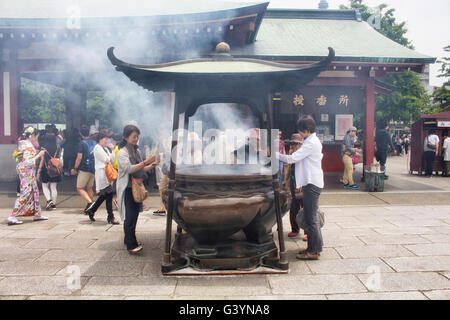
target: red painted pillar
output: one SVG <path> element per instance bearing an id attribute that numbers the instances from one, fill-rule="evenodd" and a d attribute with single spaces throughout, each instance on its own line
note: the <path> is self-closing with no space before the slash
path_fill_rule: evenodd
<path id="1" fill-rule="evenodd" d="M 366 85 L 366 97 L 365 120 L 365 135 L 364 140 L 365 144 L 364 155 L 364 165 L 372 165 L 374 157 L 374 136 L 375 114 L 375 91 L 374 78 L 368 78 Z"/>

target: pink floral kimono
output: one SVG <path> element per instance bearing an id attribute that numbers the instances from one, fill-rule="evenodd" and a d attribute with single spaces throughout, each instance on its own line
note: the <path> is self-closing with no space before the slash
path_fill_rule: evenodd
<path id="1" fill-rule="evenodd" d="M 17 172 L 20 178 L 20 195 L 16 201 L 15 205 L 10 217 L 25 216 L 32 216 L 39 217 L 41 212 L 41 207 L 39 201 L 39 190 L 36 179 L 36 164 L 34 158 L 37 154 L 36 150 L 30 141 L 23 140 L 19 142 L 19 150 L 23 154 L 22 158 L 18 163 L 16 167 Z"/>

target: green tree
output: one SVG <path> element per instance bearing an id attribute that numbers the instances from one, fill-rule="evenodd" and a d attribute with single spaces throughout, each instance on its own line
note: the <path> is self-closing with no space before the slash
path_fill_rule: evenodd
<path id="1" fill-rule="evenodd" d="M 438 63 L 441 63 L 440 75 L 438 77 L 446 78 L 445 83 L 433 93 L 433 102 L 437 104 L 436 112 L 440 112 L 450 105 L 450 89 L 449 91 L 450 85 L 450 56 L 441 58 L 444 60 L 439 60 Z M 450 45 L 444 48 L 444 52 L 450 53 Z"/>
<path id="2" fill-rule="evenodd" d="M 60 88 L 36 81 L 25 78 L 21 78 L 20 101 L 20 108 L 22 119 L 24 123 L 49 123 L 62 124 L 66 122 L 65 90 Z M 104 92 L 94 91 L 88 92 L 86 106 L 89 117 L 87 119 L 87 125 L 91 125 L 95 124 L 95 120 L 99 120 L 101 126 L 105 126 L 110 127 L 112 123 L 111 119 L 114 115 L 112 111 L 110 99 L 107 98 Z"/>
<path id="3" fill-rule="evenodd" d="M 87 95 L 87 113 L 89 116 L 87 119 L 87 125 L 95 125 L 95 120 L 99 120 L 100 126 L 112 127 L 112 122 L 111 117 L 112 119 L 111 101 L 107 97 L 106 92 L 98 91 L 89 91 Z"/>
<path id="4" fill-rule="evenodd" d="M 361 16 L 364 21 L 368 21 L 374 14 L 380 13 L 380 27 L 377 31 L 394 41 L 402 45 L 411 49 L 414 49 L 414 47 L 409 39 L 407 39 L 405 35 L 408 30 L 406 27 L 406 22 L 397 23 L 396 19 L 394 15 L 396 9 L 392 8 L 388 9 L 388 4 L 381 4 L 376 7 L 376 10 L 370 9 L 367 5 L 363 3 L 363 0 L 349 0 L 350 4 L 350 8 L 341 4 L 340 9 L 356 9 L 360 12 Z"/>
<path id="5" fill-rule="evenodd" d="M 375 109 L 376 111 L 375 120 L 383 119 L 389 121 L 402 121 L 407 123 L 417 120 L 422 113 L 431 113 L 433 109 L 431 102 L 431 97 L 429 96 L 421 83 L 421 78 L 417 73 L 410 71 L 402 73 L 389 74 L 380 80 L 390 86 L 395 88 L 390 96 L 377 96 Z M 389 8 L 387 4 L 381 4 L 373 10 L 363 3 L 363 0 L 349 0 L 351 7 L 343 6 L 339 7 L 342 9 L 358 9 L 363 20 L 367 21 L 372 18 L 376 11 L 380 12 L 379 21 L 379 28 L 377 31 L 392 40 L 410 49 L 415 49 L 411 42 L 406 36 L 407 30 L 405 21 L 398 23 L 395 17 L 395 9 Z"/>
<path id="6" fill-rule="evenodd" d="M 21 89 L 19 94 L 21 115 L 24 123 L 65 123 L 66 117 L 66 110 L 64 102 L 64 90 L 53 86 L 24 78 L 21 78 Z"/>
<path id="7" fill-rule="evenodd" d="M 431 106 L 430 97 L 427 93 L 421 82 L 421 78 L 413 71 L 409 71 L 402 73 L 396 73 L 388 74 L 384 79 L 385 82 L 396 88 L 390 96 L 380 95 L 376 97 L 376 120 L 381 119 L 398 121 L 402 121 L 406 123 L 419 119 L 420 115 L 424 113 L 428 113 Z"/>

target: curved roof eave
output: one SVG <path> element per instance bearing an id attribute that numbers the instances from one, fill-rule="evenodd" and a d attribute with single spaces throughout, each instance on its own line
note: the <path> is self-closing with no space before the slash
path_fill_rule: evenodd
<path id="1" fill-rule="evenodd" d="M 226 58 L 221 57 L 217 58 L 191 60 L 155 65 L 138 65 L 127 63 L 115 57 L 113 52 L 114 48 L 112 47 L 108 49 L 107 55 L 112 65 L 116 66 L 116 70 L 122 72 L 130 78 L 130 80 L 147 89 L 153 91 L 173 90 L 175 82 L 180 81 L 184 83 L 189 83 L 192 81 L 197 81 L 205 83 L 211 83 L 211 79 L 220 82 L 223 86 L 239 83 L 245 85 L 251 83 L 257 83 L 262 86 L 281 89 L 293 86 L 297 87 L 310 82 L 321 72 L 327 68 L 333 59 L 335 54 L 333 49 L 329 47 L 329 54 L 327 58 L 319 62 L 301 66 L 294 67 L 291 65 L 286 65 L 254 59 L 235 59 L 230 56 Z M 238 64 L 239 68 L 243 64 L 252 65 L 250 69 L 244 70 L 234 67 L 228 69 L 224 68 L 224 62 L 230 64 Z M 202 65 L 204 69 L 200 72 L 191 66 L 196 63 Z"/>
<path id="2" fill-rule="evenodd" d="M 410 58 L 388 57 L 352 57 L 348 56 L 344 57 L 337 56 L 332 60 L 335 62 L 358 62 L 365 63 L 388 64 L 431 64 L 436 62 L 436 58 Z M 306 61 L 310 62 L 312 61 L 316 61 L 324 57 L 321 56 L 314 56 L 274 55 L 249 55 L 235 54 L 234 57 L 239 58 L 249 58 L 269 60 L 276 61 Z"/>
<path id="3" fill-rule="evenodd" d="M 141 6 L 131 11 L 127 10 L 116 10 L 110 14 L 94 13 L 89 14 L 80 7 L 79 14 L 75 11 L 71 13 L 63 10 L 58 10 L 58 15 L 44 15 L 45 11 L 42 7 L 41 2 L 30 2 L 15 11 L 6 4 L 2 3 L 6 10 L 0 10 L 0 28 L 67 28 L 68 19 L 79 19 L 81 28 L 110 27 L 141 27 L 159 24 L 167 24 L 201 22 L 229 18 L 233 18 L 239 16 L 255 14 L 262 14 L 266 11 L 269 1 L 262 2 L 244 3 L 222 2 L 217 3 L 212 1 L 190 0 L 186 2 L 193 4 L 191 6 L 187 6 L 185 10 L 170 10 L 170 6 L 166 4 L 167 10 L 147 10 Z M 30 7 L 33 7 L 33 3 L 39 4 L 40 11 L 44 14 L 35 14 Z M 126 4 L 126 9 L 130 7 L 129 0 Z M 29 14 L 24 14 L 23 11 L 30 12 Z M 17 0 L 11 1 L 16 4 Z M 93 3 L 91 0 L 86 3 Z"/>

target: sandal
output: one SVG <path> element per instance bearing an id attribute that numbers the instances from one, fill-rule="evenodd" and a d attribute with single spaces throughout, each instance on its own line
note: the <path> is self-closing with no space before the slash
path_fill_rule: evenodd
<path id="1" fill-rule="evenodd" d="M 113 218 L 114 219 L 108 219 L 107 222 L 108 224 L 119 225 L 120 223 L 117 219 Z"/>
<path id="2" fill-rule="evenodd" d="M 296 258 L 300 260 L 318 260 L 320 255 L 319 253 L 314 253 L 306 252 L 304 253 L 300 253 L 296 255 Z"/>
<path id="3" fill-rule="evenodd" d="M 131 254 L 135 254 L 139 252 L 143 249 L 142 245 L 138 245 L 136 248 L 128 250 L 129 253 Z"/>
<path id="4" fill-rule="evenodd" d="M 307 249 L 302 249 L 304 250 L 301 250 L 297 253 L 300 254 L 306 254 L 308 252 Z M 319 256 L 322 254 L 318 253 Z"/>
<path id="5" fill-rule="evenodd" d="M 159 216 L 163 216 L 167 213 L 166 212 L 165 210 L 157 210 L 153 212 L 154 215 Z"/>
<path id="6" fill-rule="evenodd" d="M 19 220 L 18 219 L 9 217 L 8 220 L 8 225 L 14 225 L 23 224 L 23 221 Z"/>
<path id="7" fill-rule="evenodd" d="M 35 221 L 48 220 L 48 217 L 42 216 L 34 216 L 33 220 Z"/>

